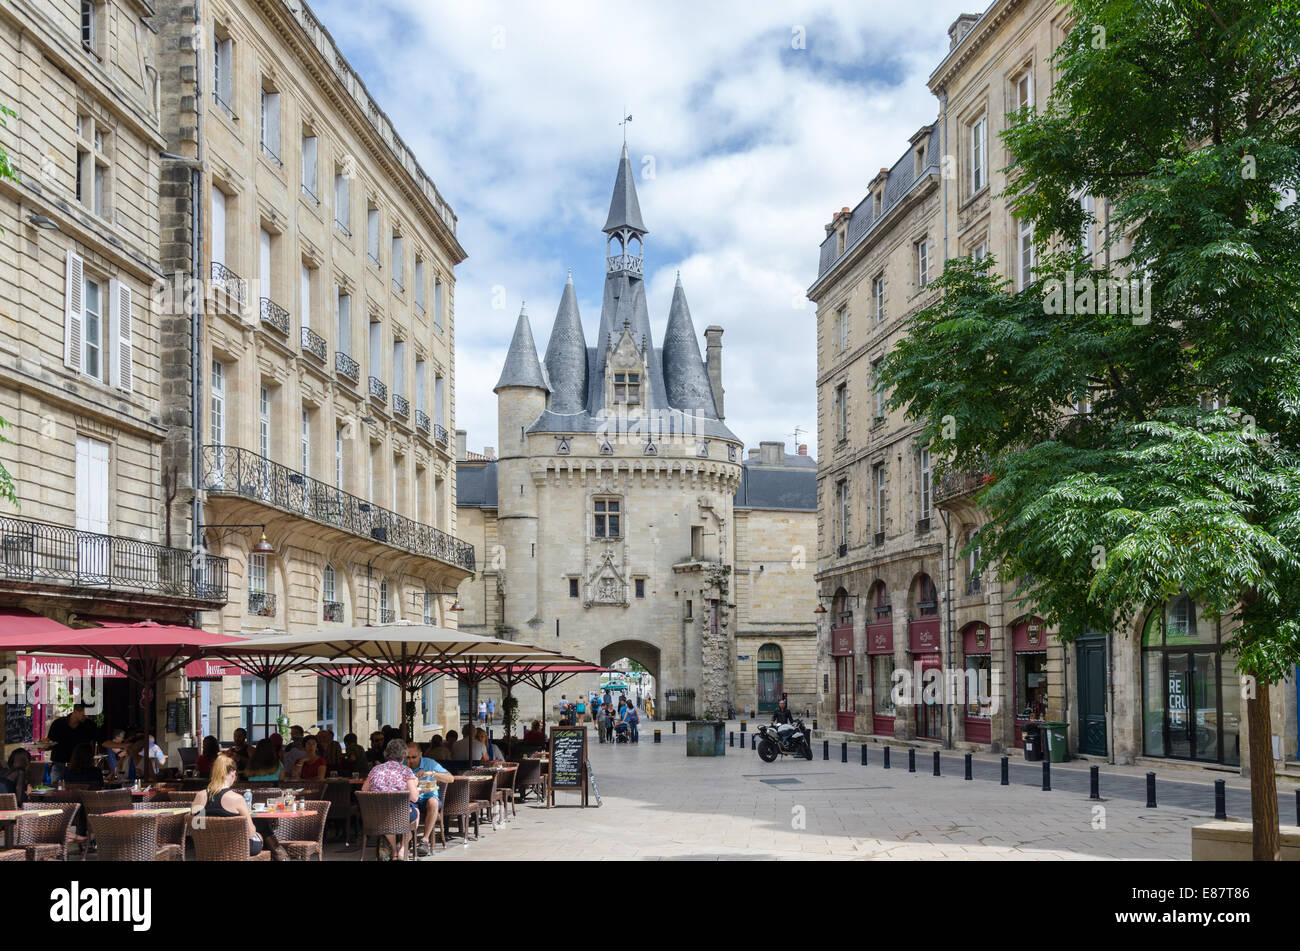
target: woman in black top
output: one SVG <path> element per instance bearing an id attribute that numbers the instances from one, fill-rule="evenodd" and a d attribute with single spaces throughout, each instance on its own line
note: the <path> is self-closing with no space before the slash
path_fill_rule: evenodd
<path id="1" fill-rule="evenodd" d="M 196 799 L 193 814 L 201 812 L 206 816 L 217 817 L 228 817 L 243 816 L 247 824 L 249 843 L 249 856 L 255 856 L 262 851 L 264 843 L 252 820 L 248 805 L 243 796 L 232 789 L 237 777 L 237 769 L 233 758 L 227 755 L 219 755 L 213 765 L 210 781 L 204 797 Z"/>
<path id="2" fill-rule="evenodd" d="M 101 770 L 94 762 L 93 746 L 89 743 L 81 743 L 74 749 L 68 762 L 64 778 L 67 782 L 86 783 L 91 784 L 96 788 L 102 787 L 103 781 L 103 774 Z"/>

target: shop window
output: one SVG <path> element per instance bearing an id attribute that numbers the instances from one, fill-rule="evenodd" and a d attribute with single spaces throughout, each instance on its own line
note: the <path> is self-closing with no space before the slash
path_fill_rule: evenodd
<path id="1" fill-rule="evenodd" d="M 896 712 L 892 694 L 893 657 L 885 654 L 871 656 L 872 689 L 873 695 L 873 711 L 875 715 L 886 716 L 894 716 Z"/>
<path id="2" fill-rule="evenodd" d="M 1046 716 L 1047 702 L 1047 652 L 1016 652 L 1017 713 L 1023 719 L 1041 720 Z"/>

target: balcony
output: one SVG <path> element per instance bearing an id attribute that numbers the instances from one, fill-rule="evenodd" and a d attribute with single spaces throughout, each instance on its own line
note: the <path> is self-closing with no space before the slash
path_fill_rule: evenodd
<path id="1" fill-rule="evenodd" d="M 336 374 L 350 380 L 354 383 L 359 382 L 359 363 L 348 354 L 343 352 L 336 352 L 335 357 L 335 368 Z"/>
<path id="2" fill-rule="evenodd" d="M 408 400 L 402 395 L 394 393 L 392 397 L 392 403 L 394 414 L 401 417 L 409 417 L 410 413 L 410 405 Z"/>
<path id="3" fill-rule="evenodd" d="M 641 274 L 643 262 L 641 257 L 629 254 L 609 256 L 606 263 L 608 272 L 626 271 L 635 274 Z"/>
<path id="4" fill-rule="evenodd" d="M 977 595 L 982 593 L 982 576 L 977 574 L 969 576 L 966 587 L 966 593 L 969 595 Z"/>
<path id="5" fill-rule="evenodd" d="M 290 332 L 289 325 L 289 312 L 269 298 L 260 298 L 260 317 L 261 323 L 274 329 L 287 338 Z"/>
<path id="6" fill-rule="evenodd" d="M 322 616 L 324 622 L 341 623 L 344 621 L 344 604 L 334 601 L 324 601 Z"/>
<path id="7" fill-rule="evenodd" d="M 949 470 L 945 472 L 935 489 L 935 499 L 938 504 L 975 493 L 988 483 L 990 478 L 988 474 L 976 471 Z"/>
<path id="8" fill-rule="evenodd" d="M 372 399 L 382 405 L 387 405 L 387 397 L 388 393 L 386 385 L 378 378 L 371 376 L 368 378 L 369 386 L 369 392 Z"/>
<path id="9" fill-rule="evenodd" d="M 277 599 L 275 594 L 259 591 L 250 591 L 248 595 L 248 614 L 263 617 L 274 617 L 277 609 Z"/>
<path id="10" fill-rule="evenodd" d="M 327 362 L 327 348 L 325 339 L 321 336 L 307 327 L 301 327 L 301 349 L 315 357 L 323 364 Z"/>
<path id="11" fill-rule="evenodd" d="M 40 521 L 4 516 L 0 518 L 0 589 L 20 588 L 57 595 L 61 589 L 82 596 L 111 592 L 129 597 L 132 602 L 155 601 L 203 611 L 226 604 L 228 560 L 123 537 L 88 532 Z"/>
<path id="12" fill-rule="evenodd" d="M 394 609 L 388 608 L 381 608 L 379 612 L 380 620 L 380 624 L 392 624 L 396 619 L 396 613 Z"/>
<path id="13" fill-rule="evenodd" d="M 254 451 L 235 447 L 209 445 L 202 448 L 202 488 L 211 496 L 225 496 L 247 499 L 273 509 L 293 514 L 362 538 L 370 539 L 419 556 L 434 559 L 471 573 L 476 569 L 474 547 L 442 531 L 399 515 L 263 457 Z"/>
<path id="14" fill-rule="evenodd" d="M 449 433 L 447 429 L 439 424 L 436 424 L 434 428 L 435 439 L 437 443 L 445 447 L 449 445 Z"/>
<path id="15" fill-rule="evenodd" d="M 234 272 L 223 264 L 213 261 L 210 268 L 210 289 L 214 294 L 218 293 L 234 300 L 241 310 L 247 302 L 247 282 Z"/>
<path id="16" fill-rule="evenodd" d="M 431 433 L 432 429 L 431 421 L 427 413 L 422 410 L 416 409 L 416 425 L 417 429 L 426 434 Z"/>

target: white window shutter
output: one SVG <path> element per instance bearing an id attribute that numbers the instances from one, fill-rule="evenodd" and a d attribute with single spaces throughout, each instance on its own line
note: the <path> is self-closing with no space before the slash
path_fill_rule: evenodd
<path id="1" fill-rule="evenodd" d="M 114 279 L 109 282 L 110 308 L 110 348 L 108 357 L 110 366 L 110 382 L 115 387 L 129 393 L 133 391 L 133 354 L 132 293 L 130 287 L 120 280 Z"/>
<path id="2" fill-rule="evenodd" d="M 84 263 L 82 258 L 69 249 L 66 258 L 65 323 L 65 365 L 78 373 L 84 372 L 84 343 L 83 338 L 84 316 Z"/>

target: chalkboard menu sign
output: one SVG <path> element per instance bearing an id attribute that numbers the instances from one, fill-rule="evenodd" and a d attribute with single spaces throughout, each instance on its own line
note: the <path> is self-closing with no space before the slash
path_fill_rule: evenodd
<path id="1" fill-rule="evenodd" d="M 6 703 L 5 708 L 5 744 L 33 742 L 32 708 L 24 703 Z"/>
<path id="2" fill-rule="evenodd" d="M 586 762 L 587 756 L 587 732 L 585 727 L 552 727 L 550 735 L 549 805 L 553 805 L 555 789 L 579 790 L 582 794 L 582 805 L 587 806 Z"/>

